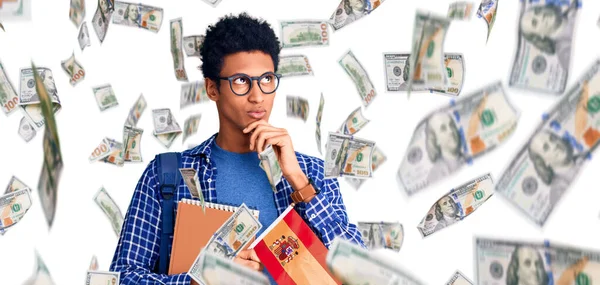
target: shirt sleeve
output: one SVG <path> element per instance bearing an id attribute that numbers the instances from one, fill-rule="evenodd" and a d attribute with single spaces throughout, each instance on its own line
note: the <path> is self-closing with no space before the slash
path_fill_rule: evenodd
<path id="1" fill-rule="evenodd" d="M 361 235 L 356 225 L 349 223 L 344 203 L 340 192 L 338 180 L 336 178 L 324 179 L 324 174 L 323 161 L 317 158 L 312 164 L 310 172 L 315 185 L 320 193 L 313 198 L 306 206 L 305 217 L 319 236 L 326 247 L 329 248 L 335 238 L 339 236 L 342 238 L 357 244 L 365 248 Z"/>
<path id="2" fill-rule="evenodd" d="M 190 285 L 191 279 L 186 273 L 171 275 L 151 273 L 159 256 L 161 208 L 156 193 L 157 181 L 155 177 L 155 159 L 149 165 L 138 182 L 125 217 L 118 244 L 109 271 L 120 272 L 121 285 L 147 285 L 154 284 L 177 285 Z"/>

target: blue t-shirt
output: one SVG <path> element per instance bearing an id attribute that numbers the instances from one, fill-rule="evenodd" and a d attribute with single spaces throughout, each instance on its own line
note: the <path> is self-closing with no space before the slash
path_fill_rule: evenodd
<path id="1" fill-rule="evenodd" d="M 260 161 L 256 152 L 240 153 L 230 152 L 219 147 L 214 140 L 211 150 L 211 155 L 217 169 L 216 187 L 217 197 L 217 203 L 238 206 L 244 203 L 251 209 L 255 209 L 259 211 L 259 222 L 263 225 L 257 234 L 257 236 L 270 226 L 273 221 L 278 217 L 278 212 L 276 207 L 274 194 L 267 177 L 266 174 L 259 165 Z M 268 276 L 272 284 L 277 284 L 265 269 L 263 272 Z"/>

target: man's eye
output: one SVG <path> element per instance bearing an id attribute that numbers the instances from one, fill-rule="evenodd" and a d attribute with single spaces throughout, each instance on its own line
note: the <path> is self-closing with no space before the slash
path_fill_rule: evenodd
<path id="1" fill-rule="evenodd" d="M 246 84 L 248 82 L 247 78 L 241 77 L 237 77 L 239 78 L 236 78 L 232 81 L 236 84 Z"/>
<path id="2" fill-rule="evenodd" d="M 273 76 L 271 75 L 266 75 L 268 76 L 263 77 L 261 83 L 269 83 L 273 81 Z"/>

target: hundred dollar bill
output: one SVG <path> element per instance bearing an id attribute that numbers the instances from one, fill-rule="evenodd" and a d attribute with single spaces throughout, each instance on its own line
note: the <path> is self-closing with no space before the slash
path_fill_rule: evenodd
<path id="1" fill-rule="evenodd" d="M 547 250 L 546 259 L 549 255 L 549 263 L 551 264 L 552 272 L 552 276 L 554 279 L 554 284 L 560 285 L 565 284 L 565 285 L 594 284 L 600 283 L 600 252 L 576 248 L 569 246 L 565 246 L 547 242 L 546 244 Z"/>
<path id="2" fill-rule="evenodd" d="M 242 248 L 248 243 L 251 238 L 255 237 L 256 233 L 262 228 L 262 224 L 253 215 L 244 203 L 233 213 L 233 214 L 213 235 L 207 244 L 204 251 L 207 252 L 211 252 L 221 257 L 229 259 L 233 259 Z"/>
<path id="3" fill-rule="evenodd" d="M 0 196 L 0 232 L 4 233 L 8 228 L 13 226 L 19 222 L 24 216 L 30 208 L 32 203 L 31 198 L 31 193 L 30 189 L 23 189 L 15 191 Z"/>
<path id="4" fill-rule="evenodd" d="M 454 96 L 458 96 L 461 92 L 464 81 L 465 75 L 465 68 L 464 59 L 462 54 L 450 53 L 446 53 L 444 57 L 444 65 L 446 69 L 447 73 L 447 85 L 435 86 L 429 89 L 432 92 L 444 94 Z"/>
<path id="5" fill-rule="evenodd" d="M 488 173 L 453 189 L 447 194 L 438 200 L 430 209 L 425 217 L 421 221 L 417 227 L 424 238 L 442 229 L 461 221 L 475 211 L 493 195 L 494 184 L 491 175 Z"/>
<path id="6" fill-rule="evenodd" d="M 372 156 L 372 170 L 373 172 L 382 164 L 387 160 L 387 158 L 380 149 L 376 146 L 375 147 Z M 365 181 L 365 179 L 361 179 L 352 177 L 345 177 L 345 180 L 357 190 L 360 188 Z"/>
<path id="7" fill-rule="evenodd" d="M 339 237 L 336 237 L 329 249 L 326 259 L 326 263 L 330 271 L 341 281 L 345 284 L 351 285 L 374 284 L 416 285 L 425 284 L 411 276 L 408 272 L 385 259 L 380 255 L 374 252 L 362 248 L 358 245 L 352 243 Z"/>
<path id="8" fill-rule="evenodd" d="M 12 176 L 5 190 L 4 194 L 6 194 L 20 190 L 25 189 L 29 189 L 27 190 L 31 191 L 31 188 L 15 176 Z"/>
<path id="9" fill-rule="evenodd" d="M 209 4 L 214 7 L 215 7 L 223 0 L 202 0 L 205 2 L 208 4 Z"/>
<path id="10" fill-rule="evenodd" d="M 98 262 L 96 255 L 93 255 L 92 259 L 90 263 L 89 268 L 88 270 L 92 270 L 93 271 L 98 270 L 99 267 Z"/>
<path id="11" fill-rule="evenodd" d="M 315 133 L 317 145 L 319 153 L 322 153 L 321 140 L 321 123 L 323 110 L 324 104 L 324 100 L 323 93 L 321 93 L 319 106 L 316 118 L 316 129 Z"/>
<path id="12" fill-rule="evenodd" d="M 23 110 L 26 117 L 33 127 L 37 130 L 41 129 L 45 123 L 39 94 L 36 89 L 36 85 L 34 77 L 34 73 L 32 68 L 22 68 L 20 71 L 20 81 L 19 104 Z M 41 78 L 41 86 L 43 84 L 51 102 L 52 108 L 54 113 L 58 112 L 61 108 L 61 104 L 51 70 L 47 68 L 41 67 L 37 69 L 38 74 Z"/>
<path id="13" fill-rule="evenodd" d="M 160 30 L 163 18 L 163 9 L 142 4 L 137 4 L 115 1 L 115 12 L 112 18 L 112 22 L 115 24 L 142 28 L 150 31 L 157 32 Z"/>
<path id="14" fill-rule="evenodd" d="M 109 139 L 111 146 L 111 150 L 108 156 L 105 157 L 101 159 L 101 161 L 107 163 L 112 164 L 118 166 L 123 166 L 124 164 L 124 144 L 113 139 Z"/>
<path id="15" fill-rule="evenodd" d="M 365 107 L 368 107 L 377 94 L 373 84 L 368 75 L 366 71 L 355 57 L 351 50 L 348 50 L 342 57 L 338 62 L 343 68 L 350 77 L 354 83 Z"/>
<path id="16" fill-rule="evenodd" d="M 393 91 L 406 91 L 408 87 L 408 81 L 410 73 L 410 54 L 404 53 L 384 53 L 384 65 L 385 71 L 386 87 L 388 92 Z M 427 88 L 415 88 L 413 87 L 412 91 L 425 91 Z"/>
<path id="17" fill-rule="evenodd" d="M 492 29 L 495 22 L 498 5 L 499 0 L 481 0 L 481 2 L 477 12 L 478 18 L 482 18 L 485 20 L 488 27 L 488 31 L 486 41 L 488 40 Z M 531 1 L 529 0 L 523 0 L 526 1 Z"/>
<path id="18" fill-rule="evenodd" d="M 212 254 L 209 252 L 203 251 L 195 260 L 187 274 L 195 281 L 199 284 L 216 285 L 229 285 L 233 284 L 256 285 L 269 285 L 270 283 L 268 279 L 263 273 L 255 271 L 236 263 L 231 260 Z"/>
<path id="19" fill-rule="evenodd" d="M 85 285 L 113 285 L 120 284 L 120 272 L 99 271 L 93 270 L 88 270 L 87 272 Z"/>
<path id="20" fill-rule="evenodd" d="M 154 134 L 162 134 L 176 132 L 182 132 L 179 126 L 171 112 L 171 110 L 167 108 L 161 109 L 153 109 L 152 111 L 154 126 L 155 127 Z"/>
<path id="21" fill-rule="evenodd" d="M 509 86 L 522 88 L 559 95 L 563 93 L 566 86 L 569 73 L 572 50 L 573 36 L 575 32 L 575 24 L 581 5 L 581 0 L 552 1 L 548 0 L 537 1 L 525 0 L 520 2 L 521 9 L 518 28 L 518 42 L 510 77 Z"/>
<path id="22" fill-rule="evenodd" d="M 412 48 L 410 60 L 410 72 L 407 86 L 408 96 L 413 88 L 432 88 L 436 86 L 445 86 L 447 82 L 446 70 L 444 64 L 444 57 L 443 48 L 448 28 L 450 23 L 449 19 L 425 13 L 421 11 L 417 11 L 414 24 L 412 43 Z"/>
<path id="23" fill-rule="evenodd" d="M 361 107 L 356 108 L 347 118 L 338 131 L 346 135 L 352 135 L 356 133 L 362 129 L 366 125 L 371 121 L 364 117 Z"/>
<path id="24" fill-rule="evenodd" d="M 454 20 L 470 20 L 472 15 L 473 6 L 472 2 L 463 1 L 460 1 L 456 2 L 450 3 L 448 11 L 447 17 Z"/>
<path id="25" fill-rule="evenodd" d="M 0 61 L 0 104 L 2 105 L 2 109 L 7 116 L 17 109 L 19 102 L 19 98 L 15 90 L 4 69 L 4 65 Z"/>
<path id="26" fill-rule="evenodd" d="M 342 176 L 348 176 L 358 178 L 368 178 L 372 177 L 372 158 L 373 150 L 375 146 L 375 142 L 370 141 L 338 133 L 330 132 L 326 146 L 325 167 L 325 178 L 332 178 Z"/>
<path id="27" fill-rule="evenodd" d="M 205 87 L 205 81 L 194 81 L 196 82 L 183 83 L 181 88 L 180 105 L 180 109 L 190 106 L 194 104 L 203 103 L 209 102 L 210 100 L 207 95 Z"/>
<path id="28" fill-rule="evenodd" d="M 83 51 L 85 47 L 90 46 L 90 38 L 88 29 L 86 21 L 85 23 L 84 21 L 82 25 L 81 25 L 78 37 L 78 41 L 81 49 Z"/>
<path id="29" fill-rule="evenodd" d="M 341 1 L 336 10 L 333 14 L 330 19 L 330 23 L 334 30 L 338 30 L 355 21 L 369 14 L 374 10 L 380 6 L 385 0 L 341 0 Z"/>
<path id="30" fill-rule="evenodd" d="M 200 122 L 201 116 L 202 115 L 198 114 L 197 115 L 193 115 L 187 118 L 184 122 L 184 128 L 183 132 L 182 143 L 190 136 L 196 133 L 197 133 L 199 124 Z"/>
<path id="31" fill-rule="evenodd" d="M 114 5 L 113 0 L 98 0 L 98 6 L 92 20 L 92 24 L 101 44 L 104 40 L 109 26 L 111 17 L 114 10 Z"/>
<path id="32" fill-rule="evenodd" d="M 357 225 L 358 229 L 361 233 L 363 242 L 369 250 L 382 249 L 380 248 L 390 249 L 398 252 L 402 245 L 404 236 L 403 225 L 397 222 L 393 223 L 383 222 L 358 222 Z"/>
<path id="33" fill-rule="evenodd" d="M 188 79 L 184 64 L 184 60 L 182 46 L 182 33 L 183 35 L 182 18 L 178 18 L 170 21 L 170 26 L 171 34 L 170 38 L 171 44 L 171 50 L 176 78 L 180 81 L 187 81 Z"/>
<path id="34" fill-rule="evenodd" d="M 86 12 L 85 7 L 85 0 L 71 0 L 70 3 L 70 8 L 69 15 L 70 19 L 75 26 L 79 27 L 82 21 L 85 17 Z"/>
<path id="35" fill-rule="evenodd" d="M 288 118 L 293 117 L 302 119 L 305 123 L 308 118 L 309 112 L 309 105 L 308 100 L 301 97 L 295 96 L 286 96 L 286 106 L 287 104 L 286 113 Z"/>
<path id="36" fill-rule="evenodd" d="M 5 0 L 0 7 L 0 19 L 4 20 L 13 21 L 31 21 L 31 14 L 32 0 Z"/>
<path id="37" fill-rule="evenodd" d="M 396 176 L 400 186 L 409 196 L 453 173 L 466 164 L 487 153 L 503 142 L 514 132 L 520 115 L 518 110 L 509 100 L 500 82 L 495 82 L 453 103 L 449 106 L 441 108 L 427 115 L 417 126 Z"/>
<path id="38" fill-rule="evenodd" d="M 92 153 L 88 158 L 90 162 L 94 162 L 99 160 L 107 156 L 111 153 L 113 145 L 112 143 L 111 145 L 111 140 L 108 138 L 104 138 L 100 144 L 96 147 Z"/>
<path id="39" fill-rule="evenodd" d="M 555 206 L 562 197 L 587 161 L 589 161 L 600 143 L 600 60 L 596 60 L 591 67 L 543 118 L 542 123 L 538 125 L 533 134 L 512 160 L 496 185 L 496 191 L 518 208 L 530 219 L 542 227 Z"/>
<path id="40" fill-rule="evenodd" d="M 446 285 L 474 285 L 473 282 L 468 279 L 462 272 L 458 271 L 456 271 L 453 275 L 446 283 Z"/>
<path id="41" fill-rule="evenodd" d="M 98 206 L 102 209 L 111 222 L 113 229 L 119 238 L 121 230 L 123 223 L 123 216 L 118 206 L 104 188 L 103 186 L 96 194 L 94 197 L 94 200 Z"/>
<path id="42" fill-rule="evenodd" d="M 164 146 L 168 149 L 172 145 L 175 140 L 181 133 L 181 131 L 177 132 L 175 132 L 163 134 L 157 134 L 153 133 L 153 136 Z"/>
<path id="43" fill-rule="evenodd" d="M 192 168 L 180 168 L 179 170 L 182 176 L 184 181 L 190 192 L 192 197 L 200 199 L 202 207 L 203 207 L 203 211 L 205 211 L 205 206 L 204 199 L 203 195 L 200 194 L 202 190 L 200 186 L 199 181 L 196 170 Z"/>
<path id="44" fill-rule="evenodd" d="M 19 129 L 18 133 L 20 137 L 24 139 L 27 143 L 28 142 L 36 136 L 37 132 L 31 125 L 28 120 L 24 117 L 22 117 L 20 121 Z"/>
<path id="45" fill-rule="evenodd" d="M 129 162 L 142 162 L 141 144 L 141 140 L 143 132 L 143 129 L 136 128 L 132 126 L 124 126 L 123 131 L 123 139 L 124 155 L 123 160 Z"/>
<path id="46" fill-rule="evenodd" d="M 189 36 L 183 37 L 183 45 L 186 56 L 190 57 L 191 56 L 200 56 L 200 49 L 204 41 L 205 37 L 204 35 L 192 35 L 194 36 Z"/>
<path id="47" fill-rule="evenodd" d="M 286 55 L 284 56 L 280 56 L 278 67 L 278 72 L 284 77 L 296 76 L 307 75 L 314 75 L 313 71 L 307 57 L 303 55 Z"/>
<path id="48" fill-rule="evenodd" d="M 107 84 L 101 86 L 93 87 L 93 92 L 100 111 L 103 111 L 112 107 L 118 106 L 118 102 L 111 85 Z"/>
<path id="49" fill-rule="evenodd" d="M 264 170 L 266 174 L 273 191 L 276 192 L 276 186 L 281 181 L 283 174 L 278 160 L 275 152 L 272 145 L 268 145 L 259 155 L 260 159 L 260 167 Z"/>
<path id="50" fill-rule="evenodd" d="M 63 69 L 70 77 L 70 82 L 72 86 L 74 86 L 85 78 L 85 71 L 81 65 L 75 58 L 74 53 L 73 53 L 71 57 L 66 60 L 61 62 L 61 65 Z"/>
<path id="51" fill-rule="evenodd" d="M 286 48 L 308 46 L 329 46 L 328 24 L 326 21 L 312 20 L 296 20 L 294 21 L 281 21 L 281 33 L 282 47 Z"/>
<path id="52" fill-rule="evenodd" d="M 136 126 L 139 119 L 147 106 L 147 103 L 142 93 L 140 95 L 130 110 L 127 118 L 125 124 L 127 126 Z"/>
<path id="53" fill-rule="evenodd" d="M 36 262 L 36 267 L 35 271 L 32 276 L 23 283 L 23 285 L 52 285 L 56 284 L 53 281 L 49 271 L 46 265 L 39 254 L 37 250 L 35 250 Z"/>

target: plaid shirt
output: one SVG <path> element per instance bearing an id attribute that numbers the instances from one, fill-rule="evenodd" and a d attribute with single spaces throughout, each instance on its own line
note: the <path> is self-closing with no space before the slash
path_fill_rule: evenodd
<path id="1" fill-rule="evenodd" d="M 110 271 L 121 272 L 121 284 L 150 284 L 189 285 L 192 279 L 185 273 L 173 275 L 156 274 L 152 271 L 158 261 L 161 230 L 161 200 L 158 189 L 156 160 L 152 160 L 148 165 L 137 185 L 125 217 L 119 241 L 110 267 Z M 299 203 L 294 207 L 322 241 L 326 247 L 330 246 L 336 236 L 340 236 L 364 247 L 360 233 L 355 225 L 349 223 L 337 179 L 324 179 L 324 165 L 323 160 L 295 152 L 300 165 L 307 177 L 312 178 L 315 185 L 321 192 L 308 203 Z M 217 169 L 215 163 L 211 159 L 211 146 L 217 134 L 200 144 L 200 145 L 182 152 L 182 168 L 194 168 L 198 173 L 203 195 L 206 201 L 216 202 L 217 194 L 216 187 Z M 292 203 L 290 195 L 294 190 L 286 179 L 282 178 L 281 182 L 276 186 L 277 192 L 273 195 L 279 215 Z M 193 199 L 185 183 L 180 182 L 178 188 L 173 197 L 176 212 L 178 201 L 184 198 Z"/>

